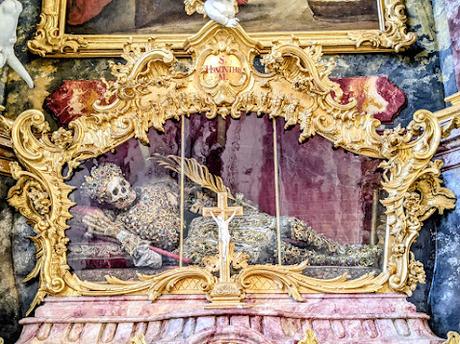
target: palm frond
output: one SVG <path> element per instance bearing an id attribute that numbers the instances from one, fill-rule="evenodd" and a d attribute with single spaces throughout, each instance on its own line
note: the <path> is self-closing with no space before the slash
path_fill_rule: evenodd
<path id="1" fill-rule="evenodd" d="M 229 198 L 235 201 L 235 197 L 231 193 L 230 189 L 225 185 L 221 177 L 211 174 L 206 166 L 202 165 L 192 158 L 184 158 L 184 175 L 194 183 L 200 186 L 216 193 L 223 192 L 227 192 Z M 158 154 L 154 154 L 151 158 L 161 166 L 177 173 L 181 173 L 181 157 L 173 155 L 165 156 Z"/>

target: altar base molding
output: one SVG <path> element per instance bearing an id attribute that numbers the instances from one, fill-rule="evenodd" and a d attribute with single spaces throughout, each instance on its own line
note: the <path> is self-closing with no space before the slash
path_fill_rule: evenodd
<path id="1" fill-rule="evenodd" d="M 205 309 L 206 301 L 204 296 L 165 296 L 155 303 L 142 296 L 109 297 L 47 298 L 45 303 L 36 310 L 35 317 L 26 318 L 21 321 L 23 331 L 18 343 L 128 343 L 137 335 L 143 336 L 146 343 L 191 344 L 214 343 L 294 344 L 303 339 L 309 328 L 313 330 L 319 343 L 349 344 L 347 343 L 415 343 L 419 344 L 443 343 L 442 339 L 436 337 L 429 328 L 427 322 L 429 317 L 425 314 L 417 313 L 414 306 L 405 300 L 404 296 L 393 294 L 377 295 L 332 295 L 314 294 L 305 296 L 305 302 L 298 303 L 283 295 L 249 295 L 247 299 L 249 307 L 236 309 Z"/>

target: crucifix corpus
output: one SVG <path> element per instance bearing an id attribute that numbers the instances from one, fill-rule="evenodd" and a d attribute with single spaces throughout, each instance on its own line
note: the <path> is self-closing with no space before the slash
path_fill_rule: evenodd
<path id="1" fill-rule="evenodd" d="M 240 288 L 231 280 L 230 269 L 231 258 L 229 253 L 230 251 L 230 241 L 229 224 L 235 216 L 239 216 L 243 215 L 243 208 L 239 206 L 233 207 L 228 207 L 228 194 L 225 192 L 218 192 L 218 206 L 210 208 L 203 208 L 203 217 L 212 217 L 218 226 L 219 248 L 219 281 L 210 295 L 212 303 L 206 308 L 226 308 L 243 307 L 246 305 L 241 303 L 242 295 Z"/>

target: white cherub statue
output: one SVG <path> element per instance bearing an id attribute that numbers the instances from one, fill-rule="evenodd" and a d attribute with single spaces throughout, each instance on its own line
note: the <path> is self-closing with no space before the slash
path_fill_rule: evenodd
<path id="1" fill-rule="evenodd" d="M 19 16 L 23 8 L 21 3 L 17 0 L 4 0 L 0 5 L 0 68 L 3 68 L 6 62 L 13 70 L 17 72 L 30 88 L 34 88 L 34 84 L 32 78 L 16 56 L 15 57 L 14 46 L 17 38 L 16 33 Z"/>
<path id="2" fill-rule="evenodd" d="M 188 15 L 190 15 L 196 12 L 203 14 L 207 16 L 212 20 L 226 27 L 234 28 L 238 25 L 239 21 L 236 15 L 238 12 L 238 0 L 205 0 L 205 3 L 201 0 L 184 0 L 185 8 Z"/>

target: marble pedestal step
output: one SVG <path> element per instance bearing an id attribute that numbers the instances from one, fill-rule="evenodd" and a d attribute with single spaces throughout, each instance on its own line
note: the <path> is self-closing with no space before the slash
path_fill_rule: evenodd
<path id="1" fill-rule="evenodd" d="M 204 296 L 164 296 L 154 303 L 142 296 L 111 297 L 49 298 L 35 311 L 35 316 L 21 320 L 23 331 L 18 343 L 63 343 L 92 344 L 106 343 L 115 344 L 129 343 L 131 338 L 140 332 L 145 338 L 147 343 L 190 344 L 217 343 L 274 344 L 293 344 L 304 338 L 307 329 L 313 329 L 320 344 L 332 343 L 336 344 L 367 343 L 408 343 L 421 344 L 442 343 L 442 339 L 436 337 L 427 326 L 428 316 L 415 311 L 415 306 L 406 301 L 404 296 L 395 294 L 335 295 L 314 294 L 305 296 L 305 302 L 297 302 L 285 295 L 250 295 L 247 299 L 250 307 L 238 309 L 205 309 L 207 303 Z"/>

